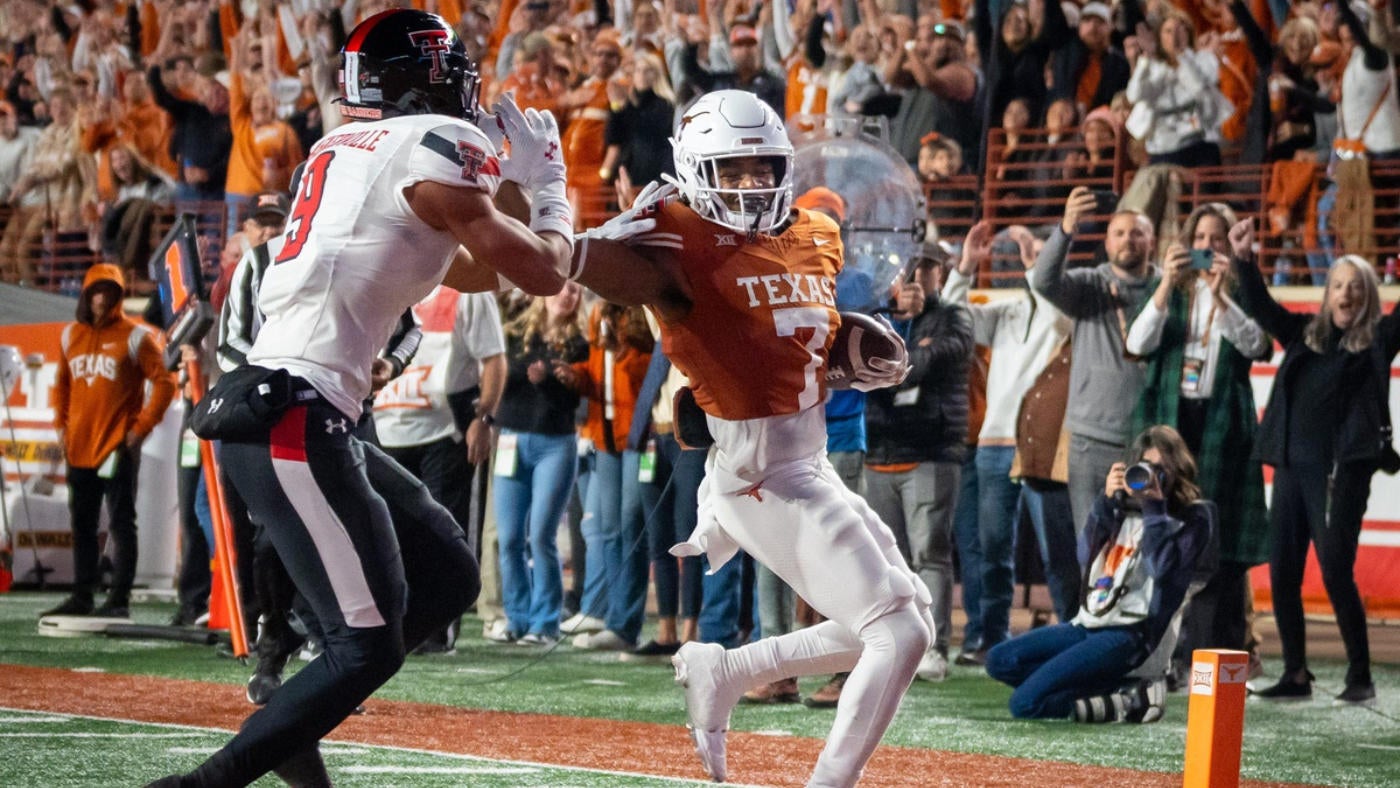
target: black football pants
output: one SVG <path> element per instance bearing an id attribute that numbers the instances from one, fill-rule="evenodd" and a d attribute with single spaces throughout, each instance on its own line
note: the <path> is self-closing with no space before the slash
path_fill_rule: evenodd
<path id="1" fill-rule="evenodd" d="M 263 708 L 253 714 L 233 740 L 190 776 L 193 783 L 209 786 L 245 786 L 295 754 L 312 747 L 400 668 L 406 651 L 431 632 L 457 618 L 474 602 L 479 590 L 479 570 L 460 528 L 446 510 L 432 500 L 425 487 L 379 450 L 353 437 L 353 421 L 318 399 L 288 410 L 264 442 L 224 443 L 223 457 L 228 473 L 247 503 L 251 518 L 265 530 L 298 590 L 314 610 L 325 637 L 324 653 L 289 679 Z"/>

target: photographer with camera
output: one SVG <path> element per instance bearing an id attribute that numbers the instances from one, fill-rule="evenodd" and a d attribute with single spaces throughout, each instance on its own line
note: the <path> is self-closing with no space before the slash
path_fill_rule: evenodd
<path id="1" fill-rule="evenodd" d="M 1311 699 L 1313 675 L 1307 670 L 1302 584 L 1309 544 L 1315 548 L 1323 580 L 1349 660 L 1344 689 L 1333 701 L 1338 706 L 1373 706 L 1377 699 L 1371 673 L 1365 609 L 1355 581 L 1354 569 L 1362 523 L 1375 471 L 1400 472 L 1400 460 L 1392 447 L 1389 405 L 1390 366 L 1400 349 L 1400 309 L 1393 307 L 1383 316 L 1376 272 L 1370 262 L 1353 254 L 1338 258 L 1329 271 L 1320 308 L 1316 315 L 1288 310 L 1272 298 L 1254 259 L 1254 231 L 1251 219 L 1234 225 L 1229 233 L 1243 309 L 1282 344 L 1284 352 L 1259 429 L 1254 456 L 1274 469 L 1270 519 L 1272 530 L 1270 572 L 1273 603 L 1284 660 L 1284 673 L 1276 684 L 1255 694 L 1265 700 L 1298 701 Z"/>
<path id="2" fill-rule="evenodd" d="M 1071 622 L 1036 629 L 995 646 L 987 655 L 986 670 L 990 676 L 1015 688 L 1008 706 L 1016 718 L 1073 719 L 1078 722 L 1156 722 L 1164 713 L 1165 683 L 1148 679 L 1127 679 L 1128 673 L 1144 662 L 1162 640 L 1185 597 L 1198 561 L 1206 553 L 1214 524 L 1214 505 L 1200 499 L 1194 459 L 1176 429 L 1160 425 L 1148 428 L 1133 440 L 1130 463 L 1114 462 L 1080 536 L 1079 559 L 1084 569 L 1080 611 Z"/>

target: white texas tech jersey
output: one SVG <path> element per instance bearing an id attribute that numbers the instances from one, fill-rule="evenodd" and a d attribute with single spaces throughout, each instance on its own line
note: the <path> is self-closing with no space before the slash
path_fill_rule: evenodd
<path id="1" fill-rule="evenodd" d="M 414 214 L 402 193 L 406 187 L 424 181 L 479 189 L 494 197 L 501 173 L 492 145 L 478 128 L 464 121 L 438 115 L 416 115 L 341 126 L 313 146 L 295 197 L 281 247 L 264 276 L 256 301 L 266 320 L 248 357 L 248 363 L 286 370 L 309 381 L 333 406 L 355 419 L 361 414 L 361 402 L 369 395 L 371 366 L 403 312 L 426 296 L 440 282 L 459 243 L 450 234 L 433 230 Z"/>

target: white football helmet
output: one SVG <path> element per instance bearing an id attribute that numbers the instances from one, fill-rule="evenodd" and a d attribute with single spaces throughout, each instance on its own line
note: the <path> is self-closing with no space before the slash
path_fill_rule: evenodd
<path id="1" fill-rule="evenodd" d="M 793 148 L 781 119 L 774 110 L 752 93 L 738 90 L 722 90 L 705 94 L 683 114 L 672 140 L 677 186 L 689 205 L 705 218 L 740 232 L 751 234 L 772 232 L 786 220 L 793 198 L 792 188 Z M 763 157 L 772 159 L 775 177 L 775 188 L 724 189 L 720 187 L 716 165 L 720 160 L 743 157 Z"/>

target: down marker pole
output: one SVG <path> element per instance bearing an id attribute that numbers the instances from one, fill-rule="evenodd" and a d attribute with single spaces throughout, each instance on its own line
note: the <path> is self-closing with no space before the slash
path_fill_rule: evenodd
<path id="1" fill-rule="evenodd" d="M 1215 649 L 1200 649 L 1193 652 L 1190 681 L 1185 762 L 1183 788 L 1236 788 L 1239 784 L 1248 656 L 1247 652 Z"/>

